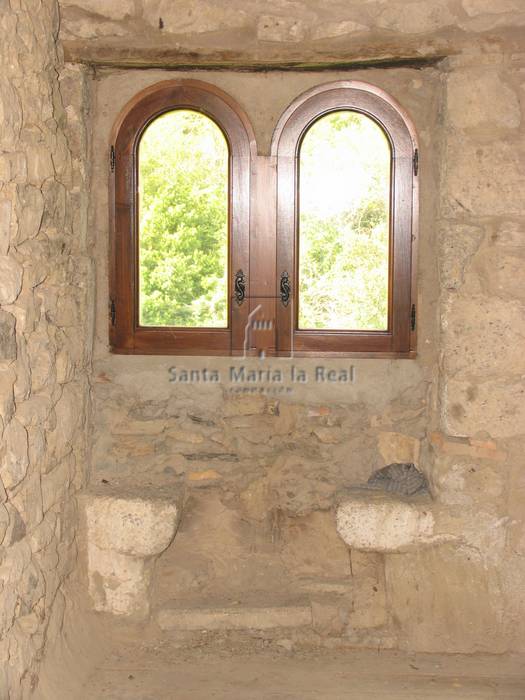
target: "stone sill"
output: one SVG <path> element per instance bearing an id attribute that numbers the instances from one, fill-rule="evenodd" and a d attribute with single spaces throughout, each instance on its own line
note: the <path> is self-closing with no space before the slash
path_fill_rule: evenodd
<path id="1" fill-rule="evenodd" d="M 418 547 L 438 544 L 444 540 L 442 535 L 435 535 L 434 503 L 429 495 L 424 494 L 407 497 L 366 488 L 354 488 L 344 494 L 336 511 L 337 531 L 349 548 L 365 551 L 391 553 L 403 552 Z"/>

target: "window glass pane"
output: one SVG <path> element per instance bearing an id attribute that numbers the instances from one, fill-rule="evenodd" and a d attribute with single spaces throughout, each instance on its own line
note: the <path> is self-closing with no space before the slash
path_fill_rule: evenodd
<path id="1" fill-rule="evenodd" d="M 358 113 L 346 110 L 331 113 L 319 119 L 307 131 L 300 148 L 299 207 L 299 308 L 298 328 L 303 329 L 366 330 L 387 330 L 388 324 L 389 231 L 391 153 L 389 143 L 382 129 L 370 118 Z"/>
<path id="2" fill-rule="evenodd" d="M 138 156 L 139 170 L 139 306 L 140 326 L 228 327 L 228 191 L 229 185 L 228 146 L 222 131 L 210 118 L 194 111 L 181 109 L 164 114 L 149 125 L 141 139 Z"/>

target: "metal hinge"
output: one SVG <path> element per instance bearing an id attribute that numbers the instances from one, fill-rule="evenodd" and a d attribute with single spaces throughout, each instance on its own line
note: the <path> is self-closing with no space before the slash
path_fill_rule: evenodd
<path id="1" fill-rule="evenodd" d="M 110 318 L 112 326 L 115 326 L 116 322 L 116 307 L 114 299 L 110 299 Z"/>
<path id="2" fill-rule="evenodd" d="M 416 305 L 412 303 L 411 312 L 411 330 L 414 331 L 416 327 Z"/>
<path id="3" fill-rule="evenodd" d="M 115 172 L 116 158 L 115 147 L 112 145 L 110 148 L 110 166 L 111 172 Z"/>
<path id="4" fill-rule="evenodd" d="M 419 168 L 419 153 L 418 149 L 415 149 L 413 157 L 413 171 L 415 176 L 419 175 L 418 174 Z"/>

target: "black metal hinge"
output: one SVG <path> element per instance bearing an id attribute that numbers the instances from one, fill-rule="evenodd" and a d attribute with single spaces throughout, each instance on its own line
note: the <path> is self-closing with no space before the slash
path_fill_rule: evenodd
<path id="1" fill-rule="evenodd" d="M 115 326 L 116 322 L 116 307 L 114 299 L 110 299 L 110 318 L 112 326 Z"/>
<path id="2" fill-rule="evenodd" d="M 411 312 L 411 330 L 414 331 L 416 327 L 416 305 L 412 303 Z"/>
<path id="3" fill-rule="evenodd" d="M 116 158 L 115 147 L 112 145 L 110 148 L 110 166 L 111 172 L 115 172 Z"/>
<path id="4" fill-rule="evenodd" d="M 418 174 L 419 168 L 419 153 L 418 149 L 415 149 L 413 157 L 413 171 L 415 176 L 419 175 Z"/>

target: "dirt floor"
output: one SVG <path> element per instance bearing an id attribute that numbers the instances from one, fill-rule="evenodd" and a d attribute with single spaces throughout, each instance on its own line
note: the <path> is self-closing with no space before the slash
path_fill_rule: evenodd
<path id="1" fill-rule="evenodd" d="M 449 700 L 464 699 L 525 700 L 525 659 L 517 657 L 406 654 L 386 651 L 350 651 L 294 652 L 267 650 L 238 655 L 204 648 L 189 650 L 178 649 L 169 644 L 153 646 L 124 647 L 110 656 L 91 678 L 81 700 L 365 700 L 369 699 L 408 700 Z"/>

